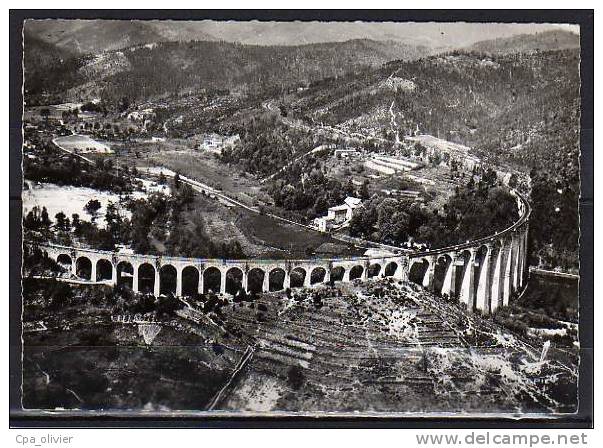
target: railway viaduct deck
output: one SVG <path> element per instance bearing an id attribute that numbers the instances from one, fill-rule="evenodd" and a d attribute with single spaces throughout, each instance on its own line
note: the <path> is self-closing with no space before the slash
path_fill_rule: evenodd
<path id="1" fill-rule="evenodd" d="M 420 284 L 427 290 L 446 297 L 455 296 L 472 311 L 477 310 L 485 314 L 492 313 L 501 306 L 506 305 L 513 294 L 524 288 L 529 270 L 527 262 L 529 217 L 531 211 L 528 202 L 517 191 L 511 193 L 516 197 L 520 216 L 518 221 L 506 229 L 493 235 L 464 243 L 439 249 L 374 257 L 320 258 L 289 260 L 255 259 L 238 260 L 198 259 L 101 251 L 92 249 L 45 244 L 35 245 L 69 270 L 72 276 L 92 282 L 111 284 L 126 284 L 136 292 L 152 293 L 157 296 L 170 293 L 181 296 L 212 291 L 224 294 L 233 292 L 241 287 L 248 291 L 266 292 L 333 282 L 349 282 L 356 279 L 367 280 L 371 278 L 390 277 Z"/>

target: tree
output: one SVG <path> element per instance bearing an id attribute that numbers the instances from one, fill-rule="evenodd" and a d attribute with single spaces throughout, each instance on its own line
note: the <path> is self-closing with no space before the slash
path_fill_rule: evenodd
<path id="1" fill-rule="evenodd" d="M 508 181 L 508 186 L 511 188 L 516 188 L 518 184 L 518 176 L 514 173 L 512 173 Z"/>
<path id="2" fill-rule="evenodd" d="M 288 382 L 294 390 L 299 390 L 305 381 L 304 373 L 301 367 L 296 365 L 291 367 L 290 367 L 287 373 L 287 378 Z"/>
<path id="3" fill-rule="evenodd" d="M 44 226 L 47 230 L 50 226 L 50 222 L 45 206 L 41 211 L 38 206 L 34 206 L 24 219 L 23 224 L 24 228 L 29 230 L 38 231 L 43 230 Z"/>
<path id="4" fill-rule="evenodd" d="M 96 160 L 95 164 L 96 168 L 100 171 L 105 171 L 105 161 L 102 159 L 100 158 Z"/>
<path id="5" fill-rule="evenodd" d="M 361 199 L 365 200 L 369 199 L 370 196 L 368 188 L 369 183 L 367 179 L 365 179 L 359 190 L 359 195 Z"/>
<path id="6" fill-rule="evenodd" d="M 102 206 L 100 202 L 96 199 L 91 199 L 85 206 L 84 208 L 87 213 L 91 215 L 93 223 L 96 220 L 98 211 L 99 211 Z"/>
<path id="7" fill-rule="evenodd" d="M 79 216 L 79 214 L 75 213 L 73 213 L 72 216 L 72 225 L 75 233 L 78 235 L 81 229 L 81 222 Z"/>
<path id="8" fill-rule="evenodd" d="M 350 221 L 349 230 L 350 235 L 356 237 L 367 237 L 372 233 L 378 217 L 376 210 L 373 203 L 368 202 L 356 209 Z"/>
<path id="9" fill-rule="evenodd" d="M 180 301 L 170 293 L 167 297 L 159 297 L 158 302 L 156 306 L 156 312 L 159 317 L 166 316 L 172 316 L 176 310 L 183 308 L 183 303 Z"/>
<path id="10" fill-rule="evenodd" d="M 491 168 L 488 168 L 483 174 L 482 176 L 482 180 L 486 185 L 491 186 L 495 185 L 497 181 L 497 175 L 495 171 Z"/>
<path id="11" fill-rule="evenodd" d="M 120 112 L 124 112 L 125 111 L 129 108 L 130 104 L 130 102 L 128 98 L 124 96 L 124 97 L 121 98 L 118 105 L 118 109 Z"/>
<path id="12" fill-rule="evenodd" d="M 50 109 L 48 108 L 42 108 L 40 111 L 40 116 L 47 122 L 49 118 L 50 114 Z"/>
<path id="13" fill-rule="evenodd" d="M 56 222 L 55 227 L 60 230 L 64 231 L 68 231 L 70 226 L 69 225 L 69 220 L 63 212 L 61 211 L 55 215 Z"/>
<path id="14" fill-rule="evenodd" d="M 87 230 L 86 234 L 86 238 L 91 245 L 102 250 L 115 250 L 115 242 L 114 238 L 112 234 L 109 230 L 105 229 L 99 229 L 95 224 L 89 223 L 90 225 Z"/>
<path id="15" fill-rule="evenodd" d="M 316 198 L 314 205 L 314 213 L 317 215 L 322 215 L 327 212 L 327 211 L 329 207 L 329 202 L 325 196 L 321 195 Z"/>
<path id="16" fill-rule="evenodd" d="M 107 205 L 106 209 L 105 218 L 107 225 L 108 230 L 111 232 L 114 237 L 117 237 L 122 224 L 122 219 L 117 208 L 116 204 L 110 201 Z"/>
<path id="17" fill-rule="evenodd" d="M 49 217 L 46 207 L 42 207 L 41 218 L 41 226 L 46 229 L 48 229 L 52 224 L 52 223 Z"/>
<path id="18" fill-rule="evenodd" d="M 435 151 L 430 159 L 431 163 L 435 166 L 439 166 L 442 160 L 441 155 L 439 152 L 440 151 Z"/>
<path id="19" fill-rule="evenodd" d="M 54 282 L 50 288 L 46 296 L 50 298 L 50 308 L 56 309 L 66 305 L 73 297 L 73 292 L 71 287 L 69 284 L 62 282 Z"/>

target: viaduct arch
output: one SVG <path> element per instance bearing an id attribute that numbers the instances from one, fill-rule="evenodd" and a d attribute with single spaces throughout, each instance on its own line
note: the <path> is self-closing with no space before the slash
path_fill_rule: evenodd
<path id="1" fill-rule="evenodd" d="M 291 260 L 252 259 L 244 260 L 198 259 L 119 253 L 49 244 L 36 245 L 78 278 L 112 285 L 125 283 L 136 292 L 152 292 L 156 296 L 171 292 L 178 296 L 211 291 L 222 294 L 231 293 L 239 288 L 264 292 L 279 291 L 292 287 L 309 287 L 315 284 L 335 282 L 349 282 L 359 279 L 390 277 L 400 280 L 415 282 L 431 292 L 444 297 L 457 297 L 469 310 L 488 314 L 509 303 L 511 296 L 524 288 L 527 280 L 528 266 L 527 258 L 530 205 L 517 191 L 510 190 L 517 200 L 520 218 L 516 223 L 496 234 L 458 245 L 432 250 L 412 252 L 376 257 L 323 258 Z"/>

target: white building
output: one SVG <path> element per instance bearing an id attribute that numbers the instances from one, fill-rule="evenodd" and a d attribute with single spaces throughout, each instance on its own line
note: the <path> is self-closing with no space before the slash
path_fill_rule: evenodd
<path id="1" fill-rule="evenodd" d="M 314 222 L 319 231 L 324 232 L 336 227 L 340 227 L 348 223 L 352 218 L 354 210 L 362 204 L 362 199 L 349 196 L 345 199 L 343 204 L 329 208 L 326 216 L 320 217 L 315 219 Z"/>
<path id="2" fill-rule="evenodd" d="M 356 158 L 360 156 L 360 153 L 355 149 L 348 148 L 344 148 L 342 149 L 335 149 L 334 154 L 336 158 Z"/>

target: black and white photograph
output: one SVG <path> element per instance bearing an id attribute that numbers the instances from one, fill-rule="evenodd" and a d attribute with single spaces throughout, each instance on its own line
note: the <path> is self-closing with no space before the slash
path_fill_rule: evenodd
<path id="1" fill-rule="evenodd" d="M 581 355 L 580 260 L 581 26 L 574 22 L 327 20 L 110 19 L 100 18 L 28 18 L 22 24 L 22 183 L 21 200 L 22 258 L 21 262 L 22 314 L 11 317 L 21 322 L 20 416 L 103 416 L 337 417 L 564 418 L 578 413 Z"/>

